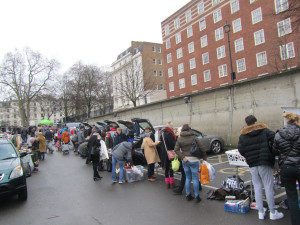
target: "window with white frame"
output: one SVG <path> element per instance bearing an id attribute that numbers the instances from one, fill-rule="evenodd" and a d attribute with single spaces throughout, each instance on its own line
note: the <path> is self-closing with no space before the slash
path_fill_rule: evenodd
<path id="1" fill-rule="evenodd" d="M 162 77 L 163 76 L 163 72 L 161 71 L 159 71 L 159 76 Z"/>
<path id="2" fill-rule="evenodd" d="M 254 33 L 254 39 L 255 45 L 259 45 L 260 44 L 265 43 L 264 29 L 260 29 L 262 30 L 259 30 L 255 32 Z"/>
<path id="3" fill-rule="evenodd" d="M 219 72 L 219 76 L 220 78 L 223 77 L 227 76 L 227 65 L 225 64 L 218 67 Z"/>
<path id="4" fill-rule="evenodd" d="M 217 9 L 217 10 L 213 12 L 213 17 L 214 23 L 218 23 L 217 22 L 222 20 L 222 16 L 221 9 Z"/>
<path id="5" fill-rule="evenodd" d="M 186 22 L 189 23 L 187 22 L 191 21 L 192 17 L 191 10 L 189 10 L 185 13 L 186 17 Z"/>
<path id="6" fill-rule="evenodd" d="M 288 0 L 274 0 L 275 10 L 276 13 L 279 13 L 284 11 L 288 9 L 289 7 L 289 5 Z"/>
<path id="7" fill-rule="evenodd" d="M 171 46 L 170 39 L 167 39 L 166 42 L 166 49 L 169 49 Z"/>
<path id="8" fill-rule="evenodd" d="M 161 47 L 157 47 L 159 53 L 161 53 Z"/>
<path id="9" fill-rule="evenodd" d="M 156 59 L 153 59 L 153 64 L 156 64 Z"/>
<path id="10" fill-rule="evenodd" d="M 181 63 L 179 64 L 178 65 L 178 74 L 180 74 L 184 72 L 184 65 L 185 64 Z"/>
<path id="11" fill-rule="evenodd" d="M 217 41 L 224 38 L 224 31 L 223 27 L 221 27 L 215 30 L 215 40 Z"/>
<path id="12" fill-rule="evenodd" d="M 168 54 L 167 55 L 167 63 L 173 62 L 172 61 L 172 54 L 170 53 Z"/>
<path id="13" fill-rule="evenodd" d="M 206 82 L 211 80 L 211 77 L 210 70 L 207 70 L 203 72 L 204 74 L 204 81 Z"/>
<path id="14" fill-rule="evenodd" d="M 155 76 L 157 76 L 157 71 L 155 69 L 153 72 L 154 77 Z"/>
<path id="15" fill-rule="evenodd" d="M 234 44 L 235 42 L 235 51 L 236 53 L 244 50 L 243 38 L 238 38 L 240 39 L 235 40 Z"/>
<path id="16" fill-rule="evenodd" d="M 158 64 L 161 65 L 162 65 L 162 60 L 160 59 L 158 59 Z"/>
<path id="17" fill-rule="evenodd" d="M 187 29 L 187 36 L 188 38 L 192 36 L 193 36 L 193 30 L 192 26 L 189 26 Z"/>
<path id="18" fill-rule="evenodd" d="M 156 51 L 155 46 L 152 46 L 152 52 L 155 52 Z"/>
<path id="19" fill-rule="evenodd" d="M 176 50 L 177 52 L 177 59 L 181 58 L 182 56 L 182 48 L 180 48 Z"/>
<path id="20" fill-rule="evenodd" d="M 295 43 L 291 42 L 284 45 L 281 45 L 280 48 L 281 60 L 286 60 L 290 58 L 294 58 L 295 57 L 294 44 Z"/>
<path id="21" fill-rule="evenodd" d="M 200 38 L 201 44 L 201 48 L 206 47 L 208 45 L 207 36 L 208 35 L 205 35 Z"/>
<path id="22" fill-rule="evenodd" d="M 165 35 L 169 35 L 170 31 L 169 30 L 169 25 L 166 25 L 164 29 L 165 29 Z"/>
<path id="23" fill-rule="evenodd" d="M 207 52 L 202 54 L 202 59 L 203 65 L 210 63 L 209 62 L 209 53 Z"/>
<path id="24" fill-rule="evenodd" d="M 180 80 L 179 78 L 179 89 L 181 89 L 185 88 L 185 78 L 181 78 Z"/>
<path id="25" fill-rule="evenodd" d="M 176 34 L 175 33 L 175 38 L 176 44 L 180 43 L 181 41 L 181 33 L 180 32 Z"/>
<path id="26" fill-rule="evenodd" d="M 250 4 L 254 3 L 254 2 L 258 0 L 250 0 Z"/>
<path id="27" fill-rule="evenodd" d="M 257 9 L 252 11 L 251 13 L 252 19 L 252 24 L 255 24 L 261 21 L 262 21 L 262 14 L 261 7 L 257 8 Z"/>
<path id="28" fill-rule="evenodd" d="M 277 23 L 278 31 L 278 35 L 279 37 L 283 36 L 292 32 L 292 30 L 290 18 L 288 18 L 286 19 L 281 21 Z"/>
<path id="29" fill-rule="evenodd" d="M 218 47 L 217 50 L 217 58 L 220 59 L 225 57 L 226 56 L 225 49 L 225 45 Z"/>
<path id="30" fill-rule="evenodd" d="M 204 7 L 204 3 L 202 0 L 200 3 L 199 1 L 198 8 L 198 14 L 202 14 L 205 10 Z"/>
<path id="31" fill-rule="evenodd" d="M 241 59 L 236 60 L 237 70 L 238 73 L 245 71 L 246 71 L 246 67 L 245 58 L 241 58 Z"/>
<path id="32" fill-rule="evenodd" d="M 196 63 L 195 58 L 193 58 L 189 60 L 190 65 L 190 69 L 192 69 L 196 68 Z"/>
<path id="33" fill-rule="evenodd" d="M 174 82 L 169 82 L 169 91 L 172 92 L 174 91 Z"/>
<path id="34" fill-rule="evenodd" d="M 257 67 L 261 67 L 262 66 L 267 65 L 267 56 L 266 51 L 258 53 L 256 55 L 257 64 Z"/>
<path id="35" fill-rule="evenodd" d="M 191 85 L 193 86 L 197 84 L 197 76 L 198 75 L 194 74 L 192 75 L 191 76 Z"/>
<path id="36" fill-rule="evenodd" d="M 160 89 L 163 90 L 164 89 L 164 85 L 162 84 L 160 84 Z"/>
<path id="37" fill-rule="evenodd" d="M 199 22 L 199 26 L 201 32 L 203 30 L 206 29 L 206 21 L 204 17 L 203 20 L 202 18 Z"/>
<path id="38" fill-rule="evenodd" d="M 180 22 L 179 18 L 176 18 L 174 21 L 174 28 L 177 29 L 180 27 Z"/>
<path id="39" fill-rule="evenodd" d="M 168 69 L 168 77 L 173 77 L 173 68 L 171 67 L 169 68 Z"/>
<path id="40" fill-rule="evenodd" d="M 218 4 L 218 2 L 219 4 L 221 0 L 212 0 L 212 6 L 214 6 Z"/>
<path id="41" fill-rule="evenodd" d="M 231 6 L 231 12 L 232 14 L 240 10 L 239 1 L 240 0 L 231 0 L 231 4 L 230 2 Z"/>
<path id="42" fill-rule="evenodd" d="M 188 49 L 189 53 L 193 53 L 194 51 L 194 42 L 190 42 L 188 45 Z"/>
<path id="43" fill-rule="evenodd" d="M 241 18 L 239 18 L 233 21 L 232 22 L 233 29 L 233 33 L 235 33 L 242 30 Z"/>

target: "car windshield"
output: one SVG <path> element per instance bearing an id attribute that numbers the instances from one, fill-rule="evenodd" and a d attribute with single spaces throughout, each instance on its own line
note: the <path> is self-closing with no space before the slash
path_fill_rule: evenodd
<path id="1" fill-rule="evenodd" d="M 66 126 L 70 128 L 73 127 L 79 128 L 80 124 L 81 123 L 67 123 Z"/>
<path id="2" fill-rule="evenodd" d="M 149 123 L 147 122 L 140 122 L 139 125 L 144 131 L 146 127 L 149 127 Z"/>
<path id="3" fill-rule="evenodd" d="M 3 143 L 5 144 L 0 144 L 0 160 L 3 160 L 12 158 L 16 158 L 17 156 L 17 155 L 14 149 L 10 143 Z"/>

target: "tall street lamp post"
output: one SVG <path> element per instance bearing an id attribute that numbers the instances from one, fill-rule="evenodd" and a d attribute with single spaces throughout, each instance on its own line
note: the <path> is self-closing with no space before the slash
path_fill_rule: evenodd
<path id="1" fill-rule="evenodd" d="M 234 71 L 233 72 L 232 58 L 231 54 L 230 39 L 229 34 L 231 25 L 227 23 L 227 20 L 226 23 L 223 27 L 226 34 L 227 33 L 228 44 L 229 52 L 230 61 L 231 71 L 231 76 L 232 84 L 236 78 L 236 75 Z"/>

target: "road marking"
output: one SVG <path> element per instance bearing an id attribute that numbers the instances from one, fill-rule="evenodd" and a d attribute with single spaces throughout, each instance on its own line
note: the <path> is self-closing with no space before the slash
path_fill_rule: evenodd
<path id="1" fill-rule="evenodd" d="M 224 168 L 219 170 L 218 172 L 225 174 L 235 174 L 237 173 L 236 168 L 232 168 L 232 167 L 230 168 Z M 238 175 L 241 176 L 245 175 L 245 173 L 249 172 L 249 169 L 246 167 L 241 167 L 243 168 L 239 168 L 238 171 Z"/>
<path id="2" fill-rule="evenodd" d="M 223 164 L 229 162 L 227 161 L 223 162 L 217 163 L 211 163 L 212 166 Z"/>

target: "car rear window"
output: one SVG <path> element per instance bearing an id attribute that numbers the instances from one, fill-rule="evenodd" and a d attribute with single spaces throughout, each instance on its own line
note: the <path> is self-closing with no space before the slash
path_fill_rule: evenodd
<path id="1" fill-rule="evenodd" d="M 0 144 L 0 160 L 7 159 L 5 158 L 17 157 L 17 155 L 14 149 L 10 143 L 2 143 L 4 144 Z"/>

